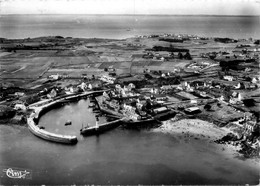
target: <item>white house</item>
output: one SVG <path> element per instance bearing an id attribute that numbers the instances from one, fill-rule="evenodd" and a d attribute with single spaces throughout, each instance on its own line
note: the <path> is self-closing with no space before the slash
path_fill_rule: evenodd
<path id="1" fill-rule="evenodd" d="M 46 96 L 49 98 L 53 98 L 57 96 L 57 91 L 56 93 L 55 89 L 50 90 L 52 91 Z"/>
<path id="2" fill-rule="evenodd" d="M 197 104 L 197 100 L 191 100 L 190 103 L 193 104 Z"/>
<path id="3" fill-rule="evenodd" d="M 51 75 L 48 77 L 54 80 L 58 80 L 60 77 L 60 75 L 58 74 L 54 75 Z"/>
<path id="4" fill-rule="evenodd" d="M 229 81 L 233 81 L 234 79 L 234 77 L 232 76 L 225 76 L 222 78 Z"/>
<path id="5" fill-rule="evenodd" d="M 92 90 L 91 89 L 93 88 L 91 84 L 89 84 L 88 87 L 88 89 Z"/>
<path id="6" fill-rule="evenodd" d="M 108 83 L 113 84 L 115 80 L 115 78 L 108 76 L 103 75 L 100 79 L 100 80 Z"/>
<path id="7" fill-rule="evenodd" d="M 16 104 L 14 108 L 16 110 L 21 110 L 25 111 L 26 110 L 26 106 L 23 104 Z"/>
<path id="8" fill-rule="evenodd" d="M 135 85 L 132 83 L 131 82 L 128 86 L 128 90 L 129 88 L 130 90 L 135 88 Z"/>
<path id="9" fill-rule="evenodd" d="M 223 95 L 220 95 L 222 96 L 217 99 L 222 102 L 225 100 L 225 99 Z"/>
<path id="10" fill-rule="evenodd" d="M 253 77 L 251 82 L 253 83 L 257 83 L 257 79 L 254 77 Z"/>
<path id="11" fill-rule="evenodd" d="M 233 87 L 236 89 L 240 89 L 241 87 L 240 81 L 238 84 Z"/>
<path id="12" fill-rule="evenodd" d="M 86 88 L 86 84 L 87 83 L 83 82 L 77 87 L 80 87 L 84 92 Z"/>
<path id="13" fill-rule="evenodd" d="M 18 97 L 24 96 L 24 92 L 15 92 L 15 96 L 20 96 Z"/>

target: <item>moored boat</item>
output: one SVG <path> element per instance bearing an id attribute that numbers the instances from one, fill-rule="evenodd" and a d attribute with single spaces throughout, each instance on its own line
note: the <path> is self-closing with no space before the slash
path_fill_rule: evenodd
<path id="1" fill-rule="evenodd" d="M 69 120 L 67 121 L 66 121 L 64 125 L 67 126 L 72 124 L 73 123 Z"/>

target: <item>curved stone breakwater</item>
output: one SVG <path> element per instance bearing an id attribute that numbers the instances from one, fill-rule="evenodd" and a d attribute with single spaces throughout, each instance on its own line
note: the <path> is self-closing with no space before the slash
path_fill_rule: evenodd
<path id="1" fill-rule="evenodd" d="M 90 95 L 97 93 L 101 93 L 104 91 L 93 91 L 89 92 L 85 92 L 81 94 L 67 96 L 47 103 L 47 104 L 40 106 L 29 106 L 29 108 L 33 110 L 33 111 L 27 119 L 27 123 L 30 131 L 35 135 L 43 139 L 50 141 L 59 143 L 72 144 L 76 144 L 78 141 L 76 136 L 66 135 L 57 134 L 49 132 L 39 127 L 38 124 L 39 119 L 43 113 L 48 111 L 55 106 L 59 105 L 65 102 L 71 102 Z M 34 104 L 32 105 L 36 105 L 38 104 Z"/>

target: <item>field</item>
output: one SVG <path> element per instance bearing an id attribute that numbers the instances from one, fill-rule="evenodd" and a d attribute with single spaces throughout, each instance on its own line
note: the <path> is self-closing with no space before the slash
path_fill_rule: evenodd
<path id="1" fill-rule="evenodd" d="M 47 47 L 33 50 L 21 49 L 14 51 L 10 51 L 0 50 L 0 62 L 1 66 L 0 71 L 0 83 L 5 86 L 24 86 L 29 87 L 30 83 L 42 78 L 46 78 L 51 75 L 56 74 L 67 75 L 73 77 L 79 77 L 83 74 L 88 76 L 106 74 L 104 71 L 105 68 L 115 68 L 117 74 L 126 73 L 138 73 L 142 72 L 146 69 L 152 70 L 171 71 L 178 69 L 185 69 L 192 61 L 201 62 L 207 62 L 212 63 L 212 60 L 199 57 L 200 53 L 224 51 L 230 52 L 238 44 L 244 44 L 245 42 L 223 44 L 223 43 L 214 42 L 213 39 L 205 40 L 189 40 L 182 43 L 172 43 L 164 41 L 158 41 L 158 38 L 130 38 L 122 40 L 96 39 L 76 39 L 70 38 L 61 40 L 51 37 L 44 37 L 32 39 L 26 44 L 37 45 L 44 43 Z M 176 52 L 174 58 L 166 61 L 158 59 L 145 59 L 141 57 L 148 52 L 146 50 L 158 45 L 166 47 L 172 46 L 178 48 L 189 49 L 193 60 L 178 59 Z M 165 51 L 156 51 L 155 55 L 168 56 L 169 52 Z M 212 71 L 211 67 L 208 71 Z"/>

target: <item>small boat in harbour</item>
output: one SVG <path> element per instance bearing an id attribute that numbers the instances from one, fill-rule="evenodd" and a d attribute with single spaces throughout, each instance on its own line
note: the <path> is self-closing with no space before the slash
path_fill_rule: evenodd
<path id="1" fill-rule="evenodd" d="M 39 126 L 39 129 L 45 129 L 45 127 L 43 126 Z"/>
<path id="2" fill-rule="evenodd" d="M 69 120 L 67 121 L 66 121 L 64 125 L 67 126 L 72 124 L 73 123 Z"/>

